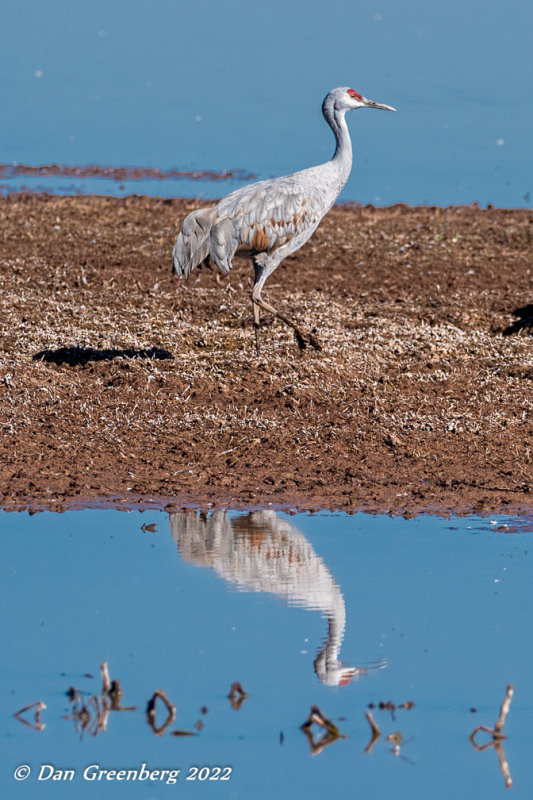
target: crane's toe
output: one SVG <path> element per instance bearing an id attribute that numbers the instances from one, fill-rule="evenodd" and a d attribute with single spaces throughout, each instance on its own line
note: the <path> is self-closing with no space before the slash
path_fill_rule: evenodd
<path id="1" fill-rule="evenodd" d="M 305 350 L 307 346 L 307 343 L 305 338 L 297 328 L 294 328 L 294 331 L 297 342 L 298 345 L 301 350 Z"/>
<path id="2" fill-rule="evenodd" d="M 314 331 L 312 331 L 309 335 L 309 343 L 315 350 L 320 351 L 322 350 L 322 346 L 316 336 Z"/>
<path id="3" fill-rule="evenodd" d="M 305 350 L 307 347 L 309 345 L 317 351 L 322 351 L 322 346 L 313 332 L 308 333 L 304 335 L 299 329 L 295 328 L 294 327 L 294 331 L 298 346 L 301 350 Z"/>

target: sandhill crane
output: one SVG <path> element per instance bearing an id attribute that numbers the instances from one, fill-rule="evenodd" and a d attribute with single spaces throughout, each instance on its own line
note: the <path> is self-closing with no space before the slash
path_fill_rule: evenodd
<path id="1" fill-rule="evenodd" d="M 185 218 L 173 250 L 173 271 L 188 278 L 194 268 L 210 259 L 224 275 L 231 269 L 233 256 L 241 244 L 252 252 L 254 271 L 254 283 L 251 297 L 252 301 L 257 354 L 259 354 L 259 333 L 260 307 L 271 313 L 293 328 L 299 347 L 304 349 L 308 343 L 317 349 L 322 349 L 313 334 L 304 335 L 296 324 L 279 312 L 261 296 L 262 290 L 267 279 L 285 257 L 297 250 L 309 239 L 323 217 L 331 208 L 347 180 L 352 166 L 352 146 L 345 118 L 346 111 L 361 108 L 374 108 L 395 111 L 392 107 L 371 101 L 350 87 L 340 87 L 329 92 L 323 101 L 322 113 L 335 134 L 336 148 L 333 157 L 328 162 L 281 177 L 257 182 L 238 189 L 219 201 L 216 205 L 194 211 Z"/>

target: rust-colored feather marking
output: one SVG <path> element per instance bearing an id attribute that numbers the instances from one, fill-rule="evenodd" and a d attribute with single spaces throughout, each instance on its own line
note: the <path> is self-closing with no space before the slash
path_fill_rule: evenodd
<path id="1" fill-rule="evenodd" d="M 263 228 L 257 227 L 254 231 L 251 243 L 252 248 L 260 252 L 267 249 L 270 241 L 270 237 L 266 233 Z"/>

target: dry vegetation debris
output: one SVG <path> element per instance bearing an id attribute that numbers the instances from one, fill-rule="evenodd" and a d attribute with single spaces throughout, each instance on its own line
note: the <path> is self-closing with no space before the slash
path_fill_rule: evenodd
<path id="1" fill-rule="evenodd" d="M 253 272 L 245 259 L 237 256 L 232 273 L 218 284 L 209 269 L 197 270 L 187 284 L 170 276 L 170 251 L 182 217 L 198 204 L 193 201 L 146 198 L 61 197 L 16 195 L 1 199 L 0 302 L 0 489 L 5 504 L 64 502 L 76 498 L 156 496 L 202 502 L 400 510 L 525 508 L 531 506 L 533 337 L 531 296 L 533 213 L 480 208 L 335 207 L 306 246 L 284 262 L 267 283 L 265 295 L 305 328 L 316 328 L 324 350 L 299 352 L 290 329 L 264 315 L 262 358 L 255 357 L 249 294 Z"/>

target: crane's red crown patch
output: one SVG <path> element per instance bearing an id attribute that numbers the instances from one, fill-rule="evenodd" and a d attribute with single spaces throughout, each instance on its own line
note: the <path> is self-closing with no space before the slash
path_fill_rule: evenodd
<path id="1" fill-rule="evenodd" d="M 357 91 L 352 89 L 348 89 L 348 94 L 353 98 L 359 101 L 363 101 L 363 97 Z"/>

